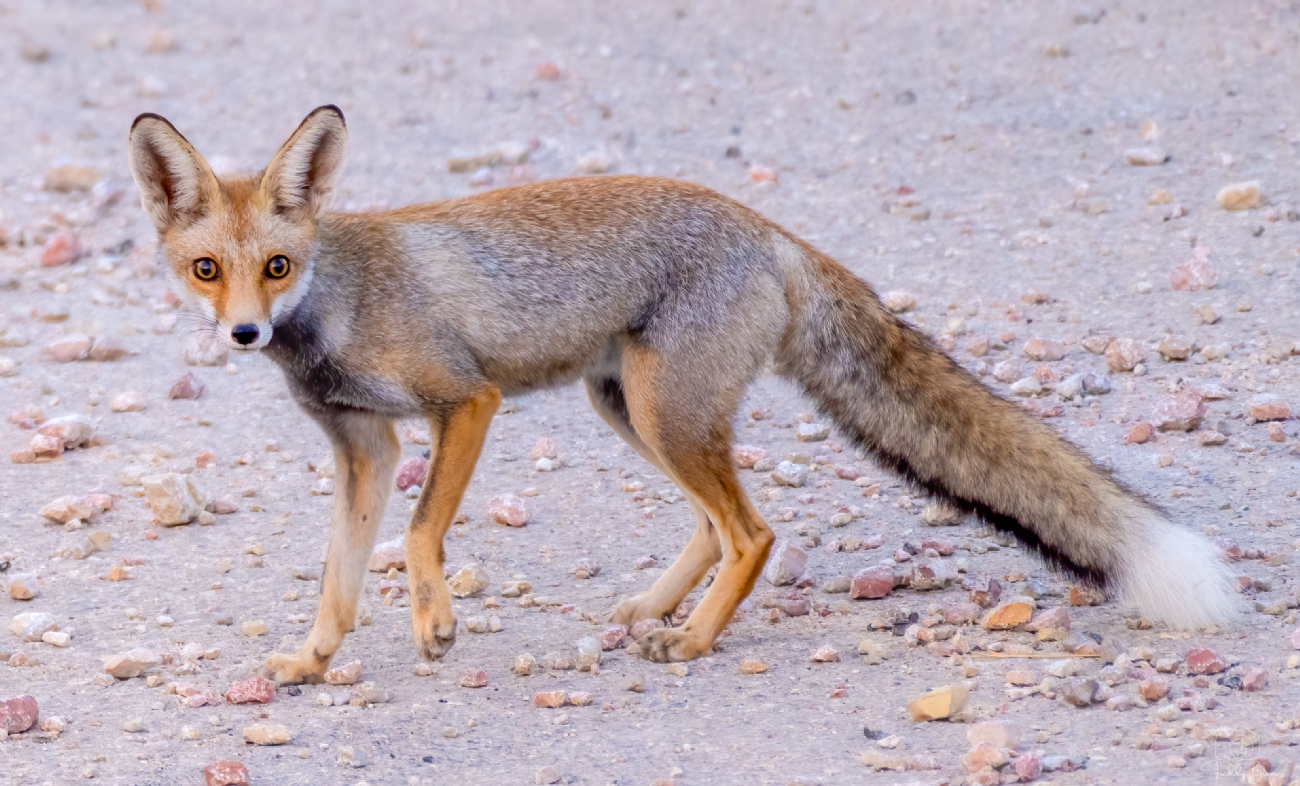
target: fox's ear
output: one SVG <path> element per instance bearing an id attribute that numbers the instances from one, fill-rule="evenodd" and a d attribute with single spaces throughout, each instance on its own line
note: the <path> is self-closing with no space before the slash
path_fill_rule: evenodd
<path id="1" fill-rule="evenodd" d="M 142 205 L 160 232 L 188 223 L 199 217 L 218 192 L 219 186 L 208 164 L 186 139 L 164 118 L 148 112 L 136 118 L 130 131 L 130 165 L 134 179 L 141 194 Z"/>
<path id="2" fill-rule="evenodd" d="M 347 132 L 342 112 L 335 106 L 327 105 L 316 109 L 306 117 L 295 132 L 276 154 L 264 174 L 261 188 L 279 211 L 300 220 L 313 220 L 329 209 L 334 197 L 336 179 L 343 166 Z"/>

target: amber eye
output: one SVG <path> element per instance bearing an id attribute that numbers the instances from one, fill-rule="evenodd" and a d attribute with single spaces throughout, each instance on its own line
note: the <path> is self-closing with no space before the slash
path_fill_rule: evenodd
<path id="1" fill-rule="evenodd" d="M 270 278 L 279 279 L 287 276 L 290 270 L 290 262 L 284 255 L 276 255 L 269 260 L 266 267 L 266 273 Z"/>
<path id="2" fill-rule="evenodd" d="M 219 269 L 215 261 L 209 258 L 200 258 L 194 262 L 193 269 L 195 276 L 201 280 L 208 281 L 216 279 L 219 273 Z"/>

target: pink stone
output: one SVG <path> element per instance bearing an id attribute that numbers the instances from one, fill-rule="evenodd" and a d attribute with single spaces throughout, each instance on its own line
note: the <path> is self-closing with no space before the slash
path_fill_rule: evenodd
<path id="1" fill-rule="evenodd" d="M 840 662 L 841 658 L 837 650 L 829 645 L 824 645 L 816 650 L 811 656 L 810 660 L 815 663 Z"/>
<path id="2" fill-rule="evenodd" d="M 1208 649 L 1194 649 L 1189 651 L 1185 659 L 1189 673 L 1210 675 L 1222 672 L 1227 668 L 1226 662 L 1216 653 Z"/>
<path id="3" fill-rule="evenodd" d="M 210 503 L 206 508 L 211 512 L 218 515 L 228 515 L 237 512 L 238 508 L 237 504 L 231 500 L 223 498 L 219 498 Z"/>
<path id="4" fill-rule="evenodd" d="M 154 651 L 143 648 L 136 648 L 119 655 L 109 657 L 104 660 L 104 671 L 109 674 L 119 679 L 128 679 L 142 675 L 162 662 L 162 657 Z"/>
<path id="5" fill-rule="evenodd" d="M 1243 556 L 1243 550 L 1234 540 L 1224 537 L 1218 537 L 1214 542 L 1216 546 L 1220 548 L 1224 556 L 1228 561 L 1233 562 L 1240 560 Z"/>
<path id="6" fill-rule="evenodd" d="M 227 702 L 234 704 L 240 704 L 254 702 L 265 704 L 271 702 L 275 695 L 275 683 L 259 677 L 238 681 L 231 685 L 225 696 Z"/>
<path id="7" fill-rule="evenodd" d="M 191 372 L 188 372 L 173 384 L 169 392 L 169 399 L 186 400 L 194 400 L 199 398 L 205 389 L 204 383 Z"/>
<path id="8" fill-rule="evenodd" d="M 982 608 L 991 608 L 997 605 L 1000 599 L 1002 591 L 1000 582 L 993 578 L 973 578 L 965 581 L 962 586 L 970 591 L 969 600 Z"/>
<path id="9" fill-rule="evenodd" d="M 462 677 L 460 684 L 464 687 L 471 688 L 478 688 L 487 686 L 488 682 L 488 676 L 485 671 L 478 670 L 466 672 Z"/>
<path id="10" fill-rule="evenodd" d="M 1290 639 L 1292 644 L 1293 648 L 1300 650 L 1300 628 L 1297 628 L 1292 634 Z"/>
<path id="11" fill-rule="evenodd" d="M 84 249 L 78 236 L 71 229 L 64 229 L 55 235 L 42 251 L 41 258 L 42 267 L 54 267 L 74 261 L 82 255 Z"/>
<path id="12" fill-rule="evenodd" d="M 971 724 L 966 733 L 967 739 L 973 745 L 988 743 L 1002 749 L 1013 749 L 1018 746 L 1023 732 L 1020 727 L 1014 720 L 1004 719 L 998 719 Z"/>
<path id="13" fill-rule="evenodd" d="M 21 695 L 0 700 L 0 728 L 4 728 L 8 733 L 13 734 L 24 732 L 31 728 L 38 720 L 39 712 L 36 700 L 31 695 Z"/>
<path id="14" fill-rule="evenodd" d="M 1185 391 L 1161 398 L 1152 409 L 1151 423 L 1160 431 L 1191 431 L 1198 427 L 1206 415 L 1206 407 L 1200 396 L 1196 392 Z"/>
<path id="15" fill-rule="evenodd" d="M 1138 693 L 1145 701 L 1157 701 L 1168 695 L 1170 690 L 1170 681 L 1166 678 L 1157 676 L 1153 676 L 1149 678 L 1140 681 L 1137 686 Z"/>
<path id="16" fill-rule="evenodd" d="M 1150 423 L 1138 423 L 1129 431 L 1124 440 L 1124 445 L 1135 444 L 1143 444 L 1151 440 L 1155 437 L 1155 431 L 1153 427 Z"/>
<path id="17" fill-rule="evenodd" d="M 1209 261 L 1212 252 L 1209 246 L 1199 245 L 1193 252 L 1193 258 L 1177 265 L 1171 270 L 1171 288 L 1177 291 L 1191 291 L 1211 289 L 1218 283 L 1218 273 Z"/>
<path id="18" fill-rule="evenodd" d="M 1056 607 L 1041 612 L 1032 619 L 1029 630 L 1070 630 L 1071 623 L 1068 611 L 1063 607 Z"/>
<path id="19" fill-rule="evenodd" d="M 373 572 L 386 573 L 391 569 L 405 570 L 406 564 L 404 542 L 404 537 L 400 537 L 376 545 L 369 560 L 368 569 Z"/>
<path id="20" fill-rule="evenodd" d="M 204 768 L 205 786 L 248 786 L 248 773 L 245 765 L 237 761 L 229 760 L 220 760 Z"/>
<path id="21" fill-rule="evenodd" d="M 877 534 L 863 539 L 861 548 L 865 550 L 871 550 L 879 548 L 884 545 L 884 536 Z"/>
<path id="22" fill-rule="evenodd" d="M 922 550 L 933 549 L 941 556 L 950 556 L 954 553 L 955 545 L 950 542 L 927 538 L 922 540 L 921 545 Z"/>
<path id="23" fill-rule="evenodd" d="M 136 391 L 127 391 L 114 397 L 110 403 L 110 409 L 114 412 L 140 412 L 147 408 L 147 402 L 144 395 Z"/>
<path id="24" fill-rule="evenodd" d="M 88 356 L 94 344 L 94 339 L 88 335 L 78 334 L 71 334 L 53 340 L 42 347 L 42 352 L 56 362 L 66 363 L 84 359 Z"/>
<path id="25" fill-rule="evenodd" d="M 1034 361 L 1057 361 L 1063 359 L 1067 353 L 1067 347 L 1060 342 L 1049 339 L 1039 338 L 1032 338 L 1024 344 L 1023 351 L 1025 356 Z"/>
<path id="26" fill-rule="evenodd" d="M 945 622 L 954 625 L 971 625 L 981 617 L 981 607 L 974 603 L 966 602 L 959 602 L 947 607 L 941 612 Z"/>
<path id="27" fill-rule="evenodd" d="M 1043 770 L 1041 760 L 1036 752 L 1029 751 L 1014 758 L 1013 765 L 1016 773 L 1020 780 L 1026 782 L 1034 780 L 1041 774 Z"/>
<path id="28" fill-rule="evenodd" d="M 1263 669 L 1256 668 L 1251 670 L 1243 677 L 1242 684 L 1245 691 L 1250 692 L 1256 692 L 1264 690 L 1267 686 L 1268 682 L 1268 673 Z"/>
<path id="29" fill-rule="evenodd" d="M 797 580 L 803 572 L 808 560 L 807 553 L 799 546 L 788 540 L 780 540 L 773 547 L 764 575 L 768 582 L 775 586 L 781 586 L 790 584 Z"/>
<path id="30" fill-rule="evenodd" d="M 871 599 L 883 598 L 891 592 L 894 587 L 894 577 L 892 568 L 886 565 L 878 565 L 860 571 L 852 577 L 849 592 L 851 598 L 856 599 L 862 598 Z"/>
<path id="31" fill-rule="evenodd" d="M 1292 407 L 1287 400 L 1264 394 L 1253 397 L 1247 411 L 1248 415 L 1258 421 L 1269 421 L 1284 420 L 1292 416 Z"/>
<path id="32" fill-rule="evenodd" d="M 1001 748 L 989 742 L 979 742 L 969 752 L 961 757 L 961 762 L 972 773 L 980 771 L 987 767 L 996 768 L 1000 767 L 1007 762 L 1006 752 Z"/>
<path id="33" fill-rule="evenodd" d="M 124 344 L 117 338 L 101 336 L 95 340 L 93 345 L 88 354 L 88 359 L 97 362 L 109 362 L 119 360 L 127 354 L 127 350 Z"/>
<path id="34" fill-rule="evenodd" d="M 1113 372 L 1131 371 L 1140 363 L 1144 362 L 1148 355 L 1147 347 L 1137 341 L 1130 339 L 1116 339 L 1105 349 L 1105 356 L 1108 368 Z"/>
<path id="35" fill-rule="evenodd" d="M 414 486 L 421 485 L 425 482 L 428 471 L 429 461 L 421 457 L 412 457 L 401 462 L 398 467 L 396 477 L 396 485 L 399 490 L 404 491 Z"/>
<path id="36" fill-rule="evenodd" d="M 323 678 L 326 683 L 337 685 L 352 685 L 359 681 L 362 675 L 362 664 L 358 661 L 353 661 L 344 666 L 328 670 L 324 673 Z"/>
<path id="37" fill-rule="evenodd" d="M 536 461 L 543 458 L 554 459 L 558 457 L 558 451 L 554 441 L 546 437 L 541 437 L 530 451 L 528 457 L 528 461 Z"/>
<path id="38" fill-rule="evenodd" d="M 530 513 L 524 500 L 516 495 L 508 493 L 491 499 L 488 504 L 488 515 L 493 522 L 512 527 L 521 527 L 526 525 L 530 519 Z"/>
<path id="39" fill-rule="evenodd" d="M 733 447 L 732 453 L 733 461 L 738 467 L 751 470 L 756 463 L 769 455 L 766 450 L 760 447 L 749 445 L 737 445 Z"/>
<path id="40" fill-rule="evenodd" d="M 42 436 L 54 437 L 62 443 L 63 449 L 68 450 L 84 447 L 94 435 L 96 428 L 94 421 L 86 415 L 72 415 L 51 419 L 38 430 L 37 435 Z M 33 449 L 37 448 L 33 440 Z"/>
<path id="41" fill-rule="evenodd" d="M 603 631 L 599 639 L 600 646 L 603 651 L 610 651 L 616 649 L 622 645 L 628 636 L 628 628 L 623 625 L 616 625 L 610 627 Z"/>
<path id="42" fill-rule="evenodd" d="M 632 625 L 629 634 L 633 640 L 639 640 L 654 630 L 664 627 L 662 620 L 658 619 L 645 619 L 637 622 Z"/>
<path id="43" fill-rule="evenodd" d="M 855 467 L 851 465 L 837 465 L 833 468 L 837 478 L 850 481 L 855 481 L 861 477 L 862 473 Z"/>

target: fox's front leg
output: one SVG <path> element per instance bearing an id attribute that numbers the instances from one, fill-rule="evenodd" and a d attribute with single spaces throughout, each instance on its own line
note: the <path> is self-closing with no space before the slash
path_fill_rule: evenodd
<path id="1" fill-rule="evenodd" d="M 500 391 L 493 387 L 488 387 L 475 396 L 444 411 L 430 416 L 432 430 L 437 436 L 427 477 L 410 525 L 406 541 L 407 568 L 413 607 L 413 632 L 420 655 L 427 660 L 440 659 L 454 643 L 457 624 L 444 574 L 444 537 L 454 517 L 479 456 L 490 423 L 500 404 Z"/>
<path id="2" fill-rule="evenodd" d="M 336 491 L 330 537 L 323 577 L 320 604 L 314 625 L 306 641 L 296 654 L 274 654 L 262 665 L 262 674 L 280 684 L 319 683 L 344 637 L 354 628 L 365 572 L 388 499 L 400 450 L 391 419 L 367 413 L 328 413 L 318 418 L 333 443 L 336 462 Z"/>

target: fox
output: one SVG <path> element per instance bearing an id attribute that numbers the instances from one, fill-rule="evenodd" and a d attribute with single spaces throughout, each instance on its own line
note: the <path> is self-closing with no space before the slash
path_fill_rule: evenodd
<path id="1" fill-rule="evenodd" d="M 295 402 L 321 427 L 335 452 L 336 486 L 318 613 L 298 652 L 270 654 L 260 673 L 280 684 L 319 682 L 355 621 L 360 591 L 401 452 L 395 429 L 398 419 L 424 418 L 432 434 L 431 460 L 407 529 L 406 552 L 414 641 L 421 658 L 440 660 L 456 642 L 457 621 L 444 575 L 444 542 L 502 399 L 582 381 L 593 409 L 633 450 L 679 487 L 693 510 L 697 526 L 679 557 L 647 590 L 618 602 L 611 621 L 625 625 L 669 615 L 716 565 L 716 575 L 683 625 L 656 629 L 632 645 L 642 658 L 661 663 L 707 656 L 762 572 L 775 536 L 742 487 L 732 460 L 733 420 L 749 384 L 769 370 L 795 383 L 852 444 L 922 491 L 1009 533 L 1063 573 L 1114 593 L 1153 619 L 1184 628 L 1228 620 L 1238 611 L 1228 572 L 1210 542 L 1182 527 L 1034 415 L 994 393 L 911 325 L 884 307 L 873 287 L 833 259 L 740 202 L 688 181 L 617 175 L 549 180 L 369 214 L 330 212 L 345 155 L 347 129 L 343 113 L 331 104 L 311 111 L 260 173 L 219 176 L 172 124 L 158 114 L 141 114 L 129 130 L 129 163 L 143 207 L 158 232 L 158 256 L 201 326 L 237 352 L 264 352 L 282 371 Z"/>

